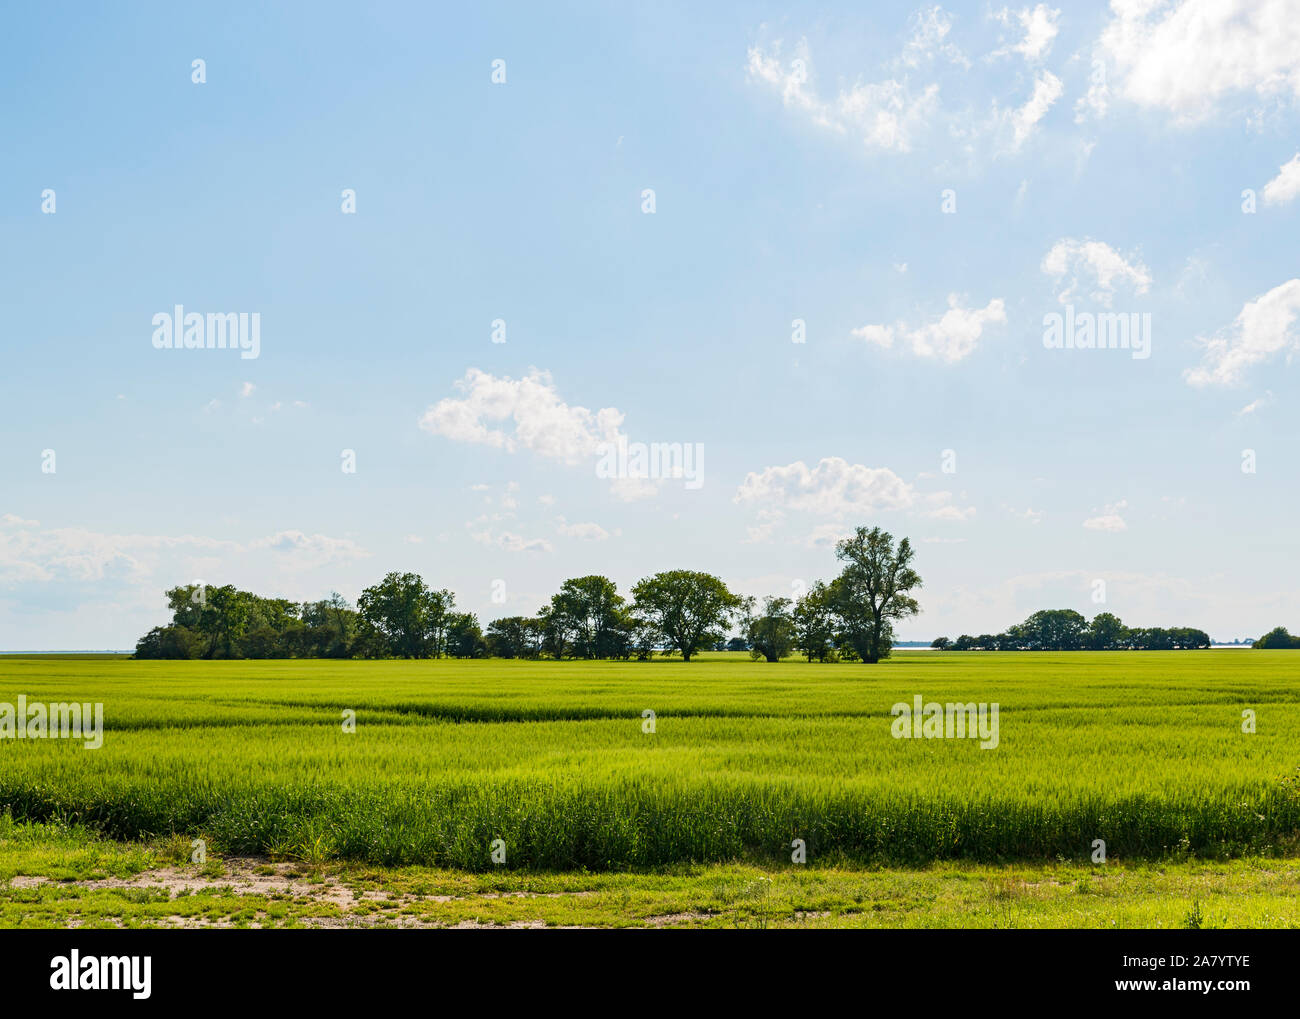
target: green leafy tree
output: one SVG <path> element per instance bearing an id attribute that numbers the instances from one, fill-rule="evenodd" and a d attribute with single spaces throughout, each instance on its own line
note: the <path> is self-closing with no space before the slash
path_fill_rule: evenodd
<path id="1" fill-rule="evenodd" d="M 1255 641 L 1253 647 L 1257 649 L 1293 649 L 1300 648 L 1300 637 L 1292 636 L 1287 628 L 1283 626 L 1278 626 Z"/>
<path id="2" fill-rule="evenodd" d="M 431 591 L 417 574 L 390 572 L 377 584 L 363 590 L 358 602 L 359 615 L 370 636 L 379 638 L 369 643 L 371 652 L 378 650 L 396 657 L 415 658 L 440 657 L 445 649 L 446 627 L 455 600 L 450 591 Z"/>
<path id="3" fill-rule="evenodd" d="M 556 660 L 576 656 L 576 639 L 577 633 L 575 621 L 565 612 L 556 610 L 554 605 L 548 604 L 539 611 L 538 618 L 542 634 L 542 650 Z"/>
<path id="4" fill-rule="evenodd" d="M 678 651 L 687 662 L 702 648 L 711 646 L 724 636 L 725 627 L 742 604 L 741 599 L 730 591 L 720 579 L 710 574 L 684 570 L 674 570 L 659 573 L 641 580 L 633 589 L 634 612 L 650 624 L 668 646 L 666 653 Z"/>
<path id="5" fill-rule="evenodd" d="M 513 616 L 495 620 L 490 623 L 485 637 L 491 656 L 505 658 L 535 659 L 541 656 L 544 634 L 543 622 L 535 617 Z"/>
<path id="6" fill-rule="evenodd" d="M 339 593 L 333 591 L 328 598 L 315 602 L 303 603 L 300 615 L 305 631 L 302 640 L 305 655 L 333 658 L 343 658 L 352 654 L 360 623 L 357 613 Z"/>
<path id="7" fill-rule="evenodd" d="M 624 599 L 617 592 L 615 584 L 607 576 L 592 575 L 564 581 L 559 592 L 551 598 L 549 617 L 569 635 L 574 656 L 591 659 L 620 656 L 628 644 L 628 614 Z"/>
<path id="8" fill-rule="evenodd" d="M 1074 651 L 1084 647 L 1088 632 L 1088 620 L 1075 610 L 1059 609 L 1055 610 L 1040 610 L 1032 614 L 1023 625 L 1029 650 L 1046 651 Z"/>
<path id="9" fill-rule="evenodd" d="M 1129 640 L 1129 630 L 1116 615 L 1104 611 L 1096 615 L 1088 625 L 1084 640 L 1085 646 L 1093 650 L 1111 650 L 1124 648 Z"/>
<path id="10" fill-rule="evenodd" d="M 746 599 L 744 603 L 746 615 L 744 622 L 745 633 L 750 647 L 750 656 L 756 660 L 762 658 L 769 662 L 777 662 L 793 650 L 796 637 L 795 625 L 791 613 L 792 599 L 781 597 L 765 597 L 762 612 L 755 612 L 756 601 L 752 598 Z"/>
<path id="11" fill-rule="evenodd" d="M 482 658 L 488 655 L 488 647 L 475 614 L 471 613 L 453 613 L 448 614 L 446 630 L 446 652 L 449 656 L 459 658 Z"/>
<path id="12" fill-rule="evenodd" d="M 891 655 L 894 621 L 916 615 L 920 607 L 909 592 L 922 586 L 921 579 L 912 567 L 914 555 L 909 539 L 903 538 L 895 548 L 893 536 L 878 527 L 870 529 L 858 527 L 854 535 L 837 543 L 835 556 L 846 564 L 844 570 L 829 586 L 830 602 L 839 621 L 838 643 L 851 648 L 863 662 L 873 664 Z"/>
<path id="13" fill-rule="evenodd" d="M 792 613 L 795 636 L 795 645 L 806 657 L 809 662 L 815 661 L 824 662 L 834 653 L 835 619 L 828 586 L 823 582 L 817 580 L 797 602 Z"/>
<path id="14" fill-rule="evenodd" d="M 138 659 L 188 659 L 196 657 L 202 638 L 187 626 L 154 627 L 137 642 L 134 657 Z"/>

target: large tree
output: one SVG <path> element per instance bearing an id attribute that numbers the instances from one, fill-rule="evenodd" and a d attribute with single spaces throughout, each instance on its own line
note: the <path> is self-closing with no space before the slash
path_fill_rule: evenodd
<path id="1" fill-rule="evenodd" d="M 815 660 L 824 662 L 827 658 L 833 656 L 833 642 L 835 631 L 835 622 L 828 585 L 821 581 L 816 581 L 795 606 L 792 615 L 795 632 L 795 646 L 804 653 L 809 662 Z"/>
<path id="2" fill-rule="evenodd" d="M 357 604 L 362 622 L 372 635 L 377 635 L 379 648 L 392 656 L 409 658 L 440 657 L 445 648 L 445 636 L 448 619 L 454 604 L 454 597 L 450 591 L 431 591 L 418 574 L 390 572 L 377 584 L 363 590 Z"/>
<path id="3" fill-rule="evenodd" d="M 1291 649 L 1300 648 L 1300 637 L 1291 635 L 1286 627 L 1278 626 L 1255 641 L 1253 647 L 1257 649 Z"/>
<path id="4" fill-rule="evenodd" d="M 1129 640 L 1128 629 L 1117 616 L 1107 611 L 1097 614 L 1088 625 L 1084 640 L 1090 650 L 1114 650 L 1124 648 Z"/>
<path id="5" fill-rule="evenodd" d="M 841 623 L 840 640 L 852 648 L 864 663 L 875 663 L 889 656 L 892 650 L 893 621 L 916 615 L 919 611 L 918 603 L 908 592 L 922 586 L 921 579 L 911 565 L 914 555 L 909 539 L 903 538 L 895 548 L 893 536 L 878 527 L 870 529 L 858 527 L 853 536 L 836 543 L 836 557 L 846 564 L 842 574 L 830 584 L 830 601 Z"/>
<path id="6" fill-rule="evenodd" d="M 761 611 L 756 611 L 756 601 L 752 597 L 745 600 L 745 633 L 750 646 L 751 657 L 755 659 L 762 658 L 769 662 L 777 662 L 793 650 L 795 643 L 795 627 L 791 615 L 791 599 L 782 597 L 766 597 Z"/>
<path id="7" fill-rule="evenodd" d="M 667 645 L 667 652 L 678 651 L 686 662 L 702 648 L 710 646 L 724 636 L 725 627 L 742 604 L 741 599 L 730 591 L 721 579 L 706 573 L 683 570 L 674 570 L 659 573 L 641 580 L 633 589 L 634 612 L 653 627 Z"/>
<path id="8" fill-rule="evenodd" d="M 1088 620 L 1075 610 L 1058 609 L 1054 610 L 1039 610 L 1026 619 L 1023 628 L 1029 650 L 1071 651 L 1081 649 L 1087 641 L 1088 631 Z"/>
<path id="9" fill-rule="evenodd" d="M 461 658 L 483 658 L 488 656 L 488 646 L 481 631 L 477 616 L 472 613 L 457 613 L 453 612 L 448 615 L 446 629 L 446 652 L 450 657 Z"/>
<path id="10" fill-rule="evenodd" d="M 562 627 L 571 637 L 574 655 L 588 659 L 620 656 L 628 644 L 628 615 L 624 600 L 617 592 L 614 582 L 604 576 L 591 575 L 564 581 L 559 592 L 552 596 L 549 615 L 553 625 Z"/>

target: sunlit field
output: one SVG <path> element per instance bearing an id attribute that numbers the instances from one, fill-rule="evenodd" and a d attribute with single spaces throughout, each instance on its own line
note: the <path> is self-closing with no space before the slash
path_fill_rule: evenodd
<path id="1" fill-rule="evenodd" d="M 1283 651 L 1038 654 L 900 653 L 880 666 L 757 663 L 740 654 L 711 654 L 692 662 L 348 661 L 138 662 L 123 658 L 0 657 L 0 702 L 103 702 L 104 746 L 88 751 L 78 739 L 0 739 L 0 807 L 17 819 L 79 823 L 115 838 L 202 837 L 217 851 L 304 860 L 426 865 L 471 870 L 620 870 L 676 864 L 740 862 L 791 866 L 792 841 L 802 839 L 811 865 L 916 864 L 943 860 L 1088 862 L 1099 838 L 1112 862 L 1292 854 L 1300 827 L 1300 655 Z M 999 703 L 999 745 L 982 750 L 977 739 L 895 739 L 890 707 L 920 694 L 928 701 Z M 1244 710 L 1254 711 L 1256 732 L 1243 733 Z M 494 863 L 489 846 L 499 838 L 506 859 Z M 343 731 L 346 711 L 355 711 L 355 732 Z"/>

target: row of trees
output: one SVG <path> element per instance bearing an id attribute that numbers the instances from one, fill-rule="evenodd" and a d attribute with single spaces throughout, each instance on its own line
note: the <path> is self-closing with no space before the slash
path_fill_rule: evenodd
<path id="1" fill-rule="evenodd" d="M 1210 637 L 1202 630 L 1188 627 L 1164 628 L 1129 628 L 1115 615 L 1107 612 L 1099 613 L 1090 621 L 1080 613 L 1067 609 L 1036 611 L 1021 624 L 1010 626 L 1004 633 L 975 636 L 963 634 L 954 641 L 942 636 L 932 643 L 933 648 L 960 651 L 979 650 L 998 651 L 1146 650 L 1161 650 L 1207 648 L 1211 645 Z"/>
<path id="2" fill-rule="evenodd" d="M 1278 626 L 1254 642 L 1253 647 L 1259 649 L 1300 649 L 1300 636 L 1292 636 L 1286 627 Z"/>
<path id="3" fill-rule="evenodd" d="M 390 573 L 379 583 L 364 590 L 355 609 L 336 592 L 323 601 L 298 603 L 282 599 L 265 598 L 230 586 L 183 585 L 166 592 L 173 618 L 170 625 L 154 628 L 137 642 L 136 657 L 159 659 L 268 658 L 429 657 L 447 654 L 466 658 L 486 653 L 486 646 L 475 615 L 455 612 L 452 592 L 430 590 L 418 575 Z"/>
<path id="4" fill-rule="evenodd" d="M 665 571 L 640 580 L 626 600 L 609 578 L 597 575 L 569 579 L 535 617 L 515 616 L 493 620 L 484 634 L 475 615 L 457 612 L 451 591 L 430 589 L 416 573 L 392 573 L 362 592 L 355 609 L 337 594 L 324 601 L 301 603 L 265 598 L 231 587 L 180 586 L 167 592 L 173 622 L 150 631 L 136 644 L 138 658 L 425 657 L 580 658 L 647 659 L 657 652 L 690 659 L 701 650 L 726 647 L 728 631 L 738 624 L 753 657 L 776 661 L 797 649 L 815 661 L 843 659 L 875 663 L 891 654 L 894 621 L 917 613 L 919 607 L 909 592 L 921 585 L 908 538 L 898 542 L 879 528 L 861 528 L 835 548 L 844 569 L 830 584 L 818 582 L 797 602 L 787 598 L 743 599 L 712 574 L 685 570 Z"/>

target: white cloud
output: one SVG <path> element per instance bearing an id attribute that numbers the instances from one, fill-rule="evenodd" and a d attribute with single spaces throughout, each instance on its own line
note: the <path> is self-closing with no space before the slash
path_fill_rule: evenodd
<path id="1" fill-rule="evenodd" d="M 1297 153 L 1291 160 L 1280 168 L 1278 175 L 1267 183 L 1263 189 L 1263 197 L 1266 204 L 1284 204 L 1294 199 L 1300 192 L 1300 153 Z"/>
<path id="2" fill-rule="evenodd" d="M 1043 70 L 1037 76 L 1032 95 L 1024 105 L 1012 112 L 1010 118 L 1013 131 L 1013 146 L 1018 149 L 1031 135 L 1038 124 L 1063 93 L 1062 81 L 1049 71 Z"/>
<path id="3" fill-rule="evenodd" d="M 838 541 L 852 536 L 854 532 L 853 528 L 839 523 L 828 523 L 815 526 L 799 543 L 813 548 L 820 548 L 833 547 Z"/>
<path id="4" fill-rule="evenodd" d="M 781 509 L 770 506 L 759 507 L 757 515 L 760 522 L 747 527 L 744 543 L 763 543 L 771 540 L 776 529 L 784 519 L 785 514 Z"/>
<path id="5" fill-rule="evenodd" d="M 596 523 L 592 522 L 567 523 L 565 517 L 561 516 L 556 518 L 556 529 L 562 536 L 591 541 L 604 541 L 610 537 L 610 532 Z"/>
<path id="6" fill-rule="evenodd" d="M 250 397 L 256 388 L 255 384 L 246 381 L 242 383 L 240 390 L 240 396 L 244 398 Z"/>
<path id="7" fill-rule="evenodd" d="M 1018 510 L 1013 507 L 1004 505 L 1003 508 L 1013 515 L 1031 524 L 1036 524 L 1040 523 L 1044 515 L 1042 510 L 1034 510 L 1031 506 L 1023 510 Z"/>
<path id="8" fill-rule="evenodd" d="M 1111 0 L 1111 19 L 1102 32 L 1099 49 L 1109 59 L 1118 94 L 1141 107 L 1164 110 L 1185 122 L 1207 117 L 1231 96 L 1253 96 L 1256 100 L 1300 96 L 1300 22 L 1292 0 Z"/>
<path id="9" fill-rule="evenodd" d="M 1076 124 L 1082 124 L 1090 118 L 1100 119 L 1105 117 L 1110 107 L 1110 91 L 1105 72 L 1105 62 L 1102 58 L 1094 56 L 1090 75 L 1088 92 L 1076 102 L 1074 107 Z"/>
<path id="10" fill-rule="evenodd" d="M 446 398 L 429 407 L 419 420 L 419 428 L 454 441 L 484 445 L 513 453 L 521 449 L 572 466 L 595 461 L 606 444 L 616 445 L 629 439 L 620 429 L 625 414 L 611 406 L 594 411 L 566 403 L 559 394 L 549 372 L 532 367 L 523 378 L 498 377 L 474 368 L 454 385 L 464 395 Z M 613 495 L 626 501 L 655 495 L 659 487 L 656 481 L 638 478 L 614 478 L 609 480 Z"/>
<path id="11" fill-rule="evenodd" d="M 951 522 L 966 522 L 976 515 L 976 508 L 972 506 L 963 508 L 953 504 L 953 498 L 952 493 L 946 491 L 926 496 L 923 503 L 924 507 L 924 515 L 935 520 Z"/>
<path id="12" fill-rule="evenodd" d="M 913 32 L 904 49 L 899 61 L 910 68 L 918 68 L 940 56 L 963 67 L 969 67 L 970 63 L 955 44 L 948 39 L 952 26 L 951 17 L 939 5 L 916 11 L 911 18 Z"/>
<path id="13" fill-rule="evenodd" d="M 1068 276 L 1068 285 L 1057 297 L 1062 304 L 1076 300 L 1078 296 L 1075 291 L 1086 278 L 1093 282 L 1094 288 L 1088 297 L 1108 307 L 1119 284 L 1127 285 L 1137 294 L 1145 294 L 1153 281 L 1149 269 L 1134 255 L 1125 256 L 1106 243 L 1089 239 L 1064 238 L 1056 243 L 1045 256 L 1041 264 L 1042 272 L 1054 278 L 1058 284 Z"/>
<path id="14" fill-rule="evenodd" d="M 938 86 L 932 83 L 915 94 L 907 82 L 891 78 L 874 83 L 860 84 L 839 91 L 833 99 L 823 99 L 811 82 L 811 62 L 806 43 L 801 41 L 788 67 L 781 65 L 779 42 L 769 54 L 756 46 L 748 50 L 748 72 L 750 79 L 763 83 L 779 91 L 785 107 L 803 114 L 815 125 L 837 133 L 860 138 L 866 148 L 900 152 L 910 152 L 914 136 L 924 129 L 937 108 Z"/>
<path id="15" fill-rule="evenodd" d="M 908 345 L 915 356 L 940 359 L 948 363 L 959 361 L 973 352 L 987 325 L 1006 323 L 1005 305 L 1001 299 L 992 299 L 984 309 L 963 309 L 957 294 L 951 294 L 948 299 L 949 309 L 936 321 L 911 328 L 901 323 L 896 326 L 873 324 L 852 330 L 852 335 L 869 343 L 890 349 L 899 337 Z"/>
<path id="16" fill-rule="evenodd" d="M 471 532 L 471 538 L 477 543 L 511 552 L 551 552 L 554 548 L 548 540 L 539 538 L 529 539 L 509 531 L 494 533 L 489 529 Z"/>
<path id="17" fill-rule="evenodd" d="M 913 488 L 888 468 L 870 468 L 860 464 L 851 464 L 839 457 L 827 457 L 811 469 L 802 461 L 749 473 L 737 492 L 735 502 L 755 504 L 762 507 L 787 509 L 834 517 L 875 512 L 881 509 L 903 509 L 911 506 L 915 499 Z"/>
<path id="18" fill-rule="evenodd" d="M 1270 405 L 1273 401 L 1273 395 L 1271 391 L 1266 391 L 1264 395 L 1256 399 L 1242 408 L 1237 412 L 1238 416 L 1243 416 L 1251 414 L 1264 407 Z"/>
<path id="19" fill-rule="evenodd" d="M 1185 371 L 1185 379 L 1194 386 L 1235 384 L 1241 382 L 1246 369 L 1285 349 L 1300 350 L 1300 331 L 1296 327 L 1297 317 L 1300 313 L 1300 278 L 1287 281 L 1244 305 L 1232 325 L 1211 339 L 1201 339 L 1206 351 L 1202 365 Z"/>
<path id="20" fill-rule="evenodd" d="M 1031 63 L 1041 62 L 1048 54 L 1059 31 L 1060 10 L 1050 8 L 1041 3 L 1033 8 L 1023 8 L 1014 12 L 1006 8 L 992 15 L 1005 25 L 1010 26 L 1013 17 L 1025 34 L 1019 43 L 1003 47 L 990 55 L 996 57 L 1018 53 Z"/>
<path id="21" fill-rule="evenodd" d="M 307 535 L 300 531 L 284 531 L 246 543 L 188 535 L 172 536 L 133 534 L 108 534 L 77 527 L 42 528 L 35 522 L 7 514 L 0 518 L 0 584 L 72 581 L 86 583 L 108 580 L 150 584 L 157 575 L 169 583 L 192 579 L 195 564 L 202 563 L 215 570 L 229 568 L 251 552 L 273 551 L 280 570 L 310 569 L 327 563 L 356 560 L 369 554 L 351 539 L 335 539 L 321 534 Z"/>
<path id="22" fill-rule="evenodd" d="M 1127 507 L 1127 500 L 1121 500 L 1117 503 L 1107 505 L 1101 514 L 1084 520 L 1083 527 L 1087 529 L 1113 533 L 1121 532 L 1127 530 L 1127 525 L 1120 512 Z"/>
<path id="23" fill-rule="evenodd" d="M 481 444 L 514 452 L 521 447 L 543 457 L 574 465 L 596 455 L 601 442 L 617 442 L 624 415 L 615 408 L 602 408 L 594 413 L 585 407 L 568 405 L 560 398 L 549 373 L 532 367 L 524 378 L 497 377 L 477 369 L 471 369 L 454 385 L 464 394 L 463 398 L 445 398 L 427 409 L 418 424 L 424 430 L 456 441 Z M 513 426 L 508 430 L 492 426 L 503 423 Z"/>
<path id="24" fill-rule="evenodd" d="M 930 519 L 963 523 L 975 514 L 974 507 L 961 508 L 955 504 L 952 492 L 920 493 L 891 470 L 850 463 L 840 457 L 826 457 L 810 468 L 802 461 L 749 473 L 739 488 L 733 501 L 757 507 L 759 523 L 748 528 L 746 542 L 768 542 L 788 511 L 803 513 L 835 521 L 818 525 L 803 543 L 815 546 L 830 544 L 847 533 L 845 520 L 853 518 L 860 520 L 884 510 L 909 510 Z"/>

